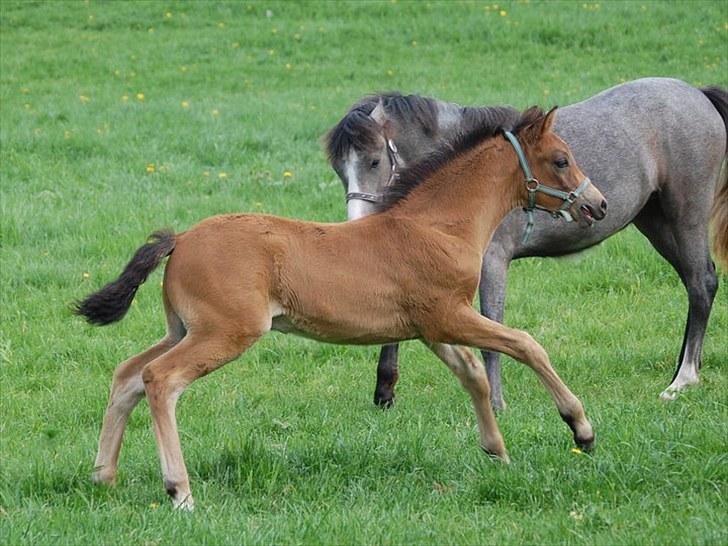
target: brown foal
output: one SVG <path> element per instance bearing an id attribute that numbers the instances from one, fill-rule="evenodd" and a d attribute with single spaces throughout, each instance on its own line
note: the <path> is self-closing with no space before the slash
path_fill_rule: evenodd
<path id="1" fill-rule="evenodd" d="M 324 224 L 291 220 L 267 215 L 235 214 L 212 217 L 183 233 L 160 232 L 139 249 L 119 278 L 78 304 L 77 312 L 98 325 L 119 320 L 129 307 L 137 289 L 150 272 L 169 255 L 162 288 L 168 333 L 159 343 L 119 365 L 114 374 L 110 399 L 103 422 L 93 480 L 113 484 L 124 429 L 131 410 L 146 395 L 150 405 L 165 485 L 175 507 L 192 509 L 193 501 L 177 429 L 175 410 L 178 397 L 190 383 L 236 358 L 270 330 L 294 333 L 327 342 L 346 344 L 379 344 L 419 338 L 454 372 L 473 401 L 483 449 L 506 463 L 509 459 L 489 401 L 489 386 L 483 366 L 466 346 L 504 353 L 530 366 L 550 393 L 580 448 L 590 449 L 595 437 L 580 402 L 555 373 L 543 348 L 525 332 L 514 330 L 481 316 L 471 307 L 479 282 L 483 252 L 500 220 L 510 211 L 527 203 L 527 185 L 515 150 L 498 127 L 484 127 L 477 134 L 465 135 L 455 148 L 402 173 L 379 214 L 340 224 Z M 551 131 L 555 113 L 531 108 L 511 130 L 518 136 L 534 176 L 550 187 L 571 193 L 585 179 L 566 144 Z M 606 205 L 598 189 L 590 185 L 568 208 L 575 217 L 586 207 L 590 215 L 600 218 Z M 537 204 L 552 211 L 562 204 L 559 199 L 538 193 Z"/>

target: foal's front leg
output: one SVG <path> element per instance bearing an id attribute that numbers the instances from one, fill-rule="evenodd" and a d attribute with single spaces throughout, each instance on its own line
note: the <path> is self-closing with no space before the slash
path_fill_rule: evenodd
<path id="1" fill-rule="evenodd" d="M 487 453 L 496 456 L 508 464 L 509 458 L 490 403 L 490 387 L 483 367 L 475 355 L 468 348 L 447 344 L 426 342 L 427 346 L 445 363 L 458 378 L 471 397 L 476 414 L 482 447 Z"/>
<path id="2" fill-rule="evenodd" d="M 449 325 L 450 331 L 447 337 L 449 342 L 476 347 L 482 350 L 497 351 L 506 354 L 527 365 L 535 372 L 554 400 L 562 418 L 572 430 L 576 444 L 587 451 L 594 445 L 594 435 L 592 427 L 586 417 L 581 402 L 566 386 L 552 367 L 547 354 L 543 348 L 527 333 L 509 328 L 482 316 L 468 305 L 463 305 L 455 312 Z"/>

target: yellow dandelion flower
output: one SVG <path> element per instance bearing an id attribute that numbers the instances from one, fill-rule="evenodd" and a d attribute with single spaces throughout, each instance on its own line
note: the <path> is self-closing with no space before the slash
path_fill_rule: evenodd
<path id="1" fill-rule="evenodd" d="M 72 132 L 68 130 L 65 130 L 64 133 L 64 139 L 68 140 L 69 139 L 72 137 Z"/>
<path id="2" fill-rule="evenodd" d="M 123 95 L 121 98 L 123 102 L 128 102 L 129 100 L 129 96 L 127 95 Z"/>
<path id="3" fill-rule="evenodd" d="M 25 103 L 24 106 L 25 109 L 31 109 L 31 104 L 29 103 Z"/>
<path id="4" fill-rule="evenodd" d="M 27 87 L 23 87 L 19 89 L 22 94 L 28 94 L 30 93 L 30 89 Z"/>
<path id="5" fill-rule="evenodd" d="M 293 37 L 295 41 L 296 39 L 297 41 L 301 39 L 301 35 L 297 33 L 295 33 Z"/>
<path id="6" fill-rule="evenodd" d="M 582 455 L 584 452 L 579 448 L 572 448 L 571 451 L 571 453 L 573 453 L 577 455 Z"/>
<path id="7" fill-rule="evenodd" d="M 204 177 L 209 177 L 210 174 L 209 171 L 205 171 L 202 173 Z"/>
<path id="8" fill-rule="evenodd" d="M 186 109 L 190 107 L 190 105 L 189 101 L 184 100 L 180 102 L 181 107 Z"/>
<path id="9" fill-rule="evenodd" d="M 90 100 L 90 98 L 88 96 L 84 95 L 79 95 L 79 98 L 81 102 L 89 102 Z"/>
<path id="10" fill-rule="evenodd" d="M 394 72 L 390 69 L 386 71 L 386 74 L 389 76 L 393 76 Z"/>
<path id="11" fill-rule="evenodd" d="M 153 163 L 149 163 L 146 167 L 146 172 L 150 174 L 154 173 L 156 169 L 154 164 Z"/>
<path id="12" fill-rule="evenodd" d="M 214 108 L 211 112 L 211 114 L 214 118 L 215 117 L 219 116 L 219 110 L 215 109 Z"/>
<path id="13" fill-rule="evenodd" d="M 186 65 L 182 65 L 180 68 L 181 71 L 183 72 L 187 72 L 188 68 Z"/>
<path id="14" fill-rule="evenodd" d="M 290 171 L 287 170 L 283 172 L 283 177 L 288 178 L 293 177 L 293 173 Z"/>
<path id="15" fill-rule="evenodd" d="M 138 100 L 142 102 L 145 100 L 145 94 L 140 92 L 136 94 L 137 101 Z"/>
<path id="16" fill-rule="evenodd" d="M 278 33 L 278 29 L 276 28 L 272 28 L 271 31 L 272 34 L 276 34 Z"/>
<path id="17" fill-rule="evenodd" d="M 217 24 L 218 28 L 223 28 L 225 27 L 225 23 L 224 22 L 220 22 Z"/>
<path id="18" fill-rule="evenodd" d="M 255 207 L 260 208 L 264 205 L 263 204 L 262 202 L 255 202 Z"/>
<path id="19" fill-rule="evenodd" d="M 148 33 L 154 33 L 155 31 L 154 27 L 150 27 L 149 29 L 148 27 Z"/>
<path id="20" fill-rule="evenodd" d="M 412 46 L 415 47 L 418 45 L 416 40 L 413 40 L 411 43 Z"/>
<path id="21" fill-rule="evenodd" d="M 226 172 L 222 171 L 218 173 L 218 178 L 223 179 L 227 178 L 228 176 L 228 174 Z"/>
<path id="22" fill-rule="evenodd" d="M 165 14 L 165 18 L 169 18 L 168 19 L 173 17 L 173 16 L 172 12 L 168 11 Z"/>
<path id="23" fill-rule="evenodd" d="M 500 10 L 499 13 L 500 16 L 503 17 L 507 16 L 507 11 L 505 10 Z"/>
<path id="24" fill-rule="evenodd" d="M 290 70 L 292 67 L 293 66 L 289 63 L 288 62 L 285 66 L 286 69 Z"/>
<path id="25" fill-rule="evenodd" d="M 82 276 L 84 277 L 82 278 L 88 279 L 86 278 L 90 278 L 90 273 L 86 272 L 83 272 Z"/>

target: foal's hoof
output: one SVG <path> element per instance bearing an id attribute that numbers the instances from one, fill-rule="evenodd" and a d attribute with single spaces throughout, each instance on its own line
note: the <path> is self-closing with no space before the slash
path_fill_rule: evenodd
<path id="1" fill-rule="evenodd" d="M 172 499 L 174 509 L 178 510 L 182 512 L 190 512 L 194 511 L 194 502 L 193 498 L 191 494 L 190 494 L 178 501 Z"/>
<path id="2" fill-rule="evenodd" d="M 505 450 L 499 453 L 492 451 L 485 447 L 481 445 L 482 451 L 490 458 L 502 463 L 506 464 L 510 464 L 510 459 L 508 454 Z"/>
<path id="3" fill-rule="evenodd" d="M 587 453 L 592 451 L 594 449 L 595 441 L 595 436 L 593 435 L 587 438 L 580 438 L 574 435 L 574 440 L 578 448 Z"/>
<path id="4" fill-rule="evenodd" d="M 116 473 L 104 469 L 104 466 L 96 469 L 91 475 L 91 481 L 95 484 L 99 485 L 114 486 L 116 483 Z"/>

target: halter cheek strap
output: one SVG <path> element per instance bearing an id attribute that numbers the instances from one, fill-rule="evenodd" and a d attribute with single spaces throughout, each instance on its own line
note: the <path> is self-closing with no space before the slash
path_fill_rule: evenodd
<path id="1" fill-rule="evenodd" d="M 521 243 L 526 243 L 530 237 L 534 227 L 534 210 L 543 210 L 549 212 L 554 218 L 563 217 L 568 223 L 574 220 L 569 210 L 578 197 L 582 194 L 592 182 L 586 176 L 574 191 L 566 192 L 542 185 L 532 174 L 524 153 L 516 136 L 508 131 L 504 131 L 504 135 L 514 148 L 525 177 L 525 183 L 528 194 L 528 205 L 524 209 L 527 215 L 527 226 Z M 563 200 L 561 206 L 557 209 L 549 209 L 536 203 L 536 193 L 542 193 Z"/>
<path id="2" fill-rule="evenodd" d="M 385 186 L 386 187 L 390 186 L 399 178 L 399 174 L 397 171 L 398 166 L 401 162 L 397 147 L 391 139 L 387 139 L 387 146 L 386 148 L 391 167 L 390 176 Z M 377 204 L 384 201 L 384 193 L 348 192 L 346 195 L 347 204 L 350 200 L 358 200 L 365 201 Z"/>

